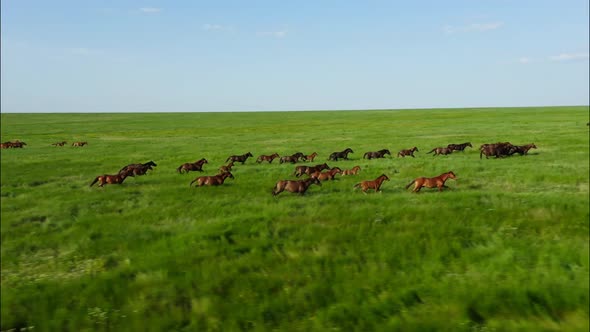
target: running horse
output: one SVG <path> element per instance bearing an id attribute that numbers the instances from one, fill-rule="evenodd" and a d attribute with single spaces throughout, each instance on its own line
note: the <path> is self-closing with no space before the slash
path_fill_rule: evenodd
<path id="1" fill-rule="evenodd" d="M 257 163 L 261 163 L 263 161 L 268 161 L 268 163 L 272 163 L 272 162 L 275 158 L 279 158 L 279 154 L 278 153 L 274 153 L 271 155 L 262 155 L 258 157 L 256 161 Z"/>
<path id="2" fill-rule="evenodd" d="M 311 153 L 313 154 L 308 155 L 304 155 L 303 158 L 304 161 L 309 161 L 313 162 L 315 158 L 318 154 L 315 152 Z"/>
<path id="3" fill-rule="evenodd" d="M 348 148 L 343 151 L 339 152 L 334 152 L 331 154 L 330 155 L 328 160 L 338 161 L 336 160 L 340 159 L 338 158 L 348 160 L 348 154 L 350 153 L 354 153 L 352 149 L 350 148 Z"/>
<path id="4" fill-rule="evenodd" d="M 310 174 L 310 177 L 314 178 L 318 178 L 321 181 L 330 180 L 334 180 L 336 174 L 341 174 L 342 170 L 338 167 L 334 167 L 328 171 L 324 172 L 317 171 L 313 173 Z"/>
<path id="5" fill-rule="evenodd" d="M 449 171 L 438 176 L 431 178 L 420 177 L 413 180 L 404 188 L 408 189 L 413 183 L 415 186 L 412 192 L 419 192 L 422 187 L 432 188 L 437 187 L 439 191 L 442 191 L 443 187 L 449 188 L 444 183 L 449 179 L 456 179 L 456 175 L 451 171 Z"/>
<path id="6" fill-rule="evenodd" d="M 58 146 L 63 146 L 68 143 L 65 141 L 61 141 L 63 142 L 57 142 L 50 145 L 52 145 L 57 147 Z"/>
<path id="7" fill-rule="evenodd" d="M 197 182 L 196 186 L 216 186 L 221 185 L 224 183 L 225 179 L 229 177 L 229 178 L 234 179 L 234 177 L 232 173 L 228 172 L 224 172 L 213 176 L 204 176 L 198 177 L 192 181 L 189 185 L 190 188 L 194 182 Z"/>
<path id="8" fill-rule="evenodd" d="M 304 158 L 306 156 L 301 152 L 296 152 L 295 154 L 288 156 L 284 156 L 280 158 L 280 163 L 288 163 L 286 162 L 294 163 L 298 162 L 300 158 Z"/>
<path id="9" fill-rule="evenodd" d="M 361 181 L 361 182 L 354 185 L 354 188 L 358 188 L 360 187 L 365 195 L 369 189 L 373 189 L 376 192 L 380 191 L 381 186 L 384 181 L 388 181 L 390 180 L 388 176 L 384 174 L 383 174 L 374 180 Z"/>
<path id="10" fill-rule="evenodd" d="M 226 172 L 230 172 L 233 166 L 234 166 L 234 162 L 233 161 L 227 164 L 228 165 L 223 165 L 219 168 L 219 172 L 221 173 Z"/>
<path id="11" fill-rule="evenodd" d="M 363 158 L 367 159 L 380 158 L 384 158 L 384 155 L 387 154 L 391 155 L 390 151 L 387 149 L 383 149 L 376 152 L 366 152 L 363 157 Z"/>
<path id="12" fill-rule="evenodd" d="M 410 149 L 404 149 L 398 152 L 397 157 L 401 157 L 410 156 L 415 157 L 414 154 L 415 151 L 419 152 L 418 148 L 416 147 L 414 147 Z"/>
<path id="13" fill-rule="evenodd" d="M 446 146 L 454 151 L 464 151 L 466 147 L 473 147 L 471 143 L 469 142 L 464 142 L 466 143 L 458 144 L 448 144 L 450 145 Z"/>
<path id="14" fill-rule="evenodd" d="M 433 156 L 440 155 L 447 155 L 452 153 L 453 151 L 453 149 L 448 147 L 437 147 L 428 152 L 426 153 L 430 153 L 434 152 Z"/>
<path id="15" fill-rule="evenodd" d="M 249 152 L 243 155 L 233 155 L 227 158 L 226 161 L 227 162 L 231 160 L 233 162 L 241 162 L 243 165 L 248 158 L 249 157 L 253 157 L 253 155 Z"/>
<path id="16" fill-rule="evenodd" d="M 317 178 L 309 178 L 302 180 L 281 180 L 276 183 L 275 187 L 272 192 L 273 196 L 277 195 L 285 190 L 294 193 L 298 193 L 303 196 L 304 194 L 311 185 L 311 184 L 315 184 L 321 187 L 321 181 Z"/>
<path id="17" fill-rule="evenodd" d="M 342 171 L 341 175 L 343 176 L 348 175 L 357 175 L 360 170 L 361 170 L 360 166 L 354 166 L 352 169 L 348 170 L 346 170 Z"/>
<path id="18" fill-rule="evenodd" d="M 514 145 L 509 142 L 497 142 L 499 143 L 484 144 L 480 146 L 480 159 L 482 159 L 482 156 L 485 155 L 487 160 L 490 156 L 494 156 L 497 158 L 509 155 L 511 150 L 513 149 Z"/>
<path id="19" fill-rule="evenodd" d="M 194 171 L 203 172 L 202 168 L 204 164 L 208 163 L 208 161 L 204 158 L 201 159 L 193 163 L 185 163 L 178 167 L 177 171 L 182 174 L 184 170 L 187 173 L 191 172 L 189 171 Z"/>
<path id="20" fill-rule="evenodd" d="M 509 155 L 512 155 L 516 153 L 520 154 L 521 156 L 523 155 L 527 155 L 529 150 L 532 148 L 537 149 L 537 146 L 533 143 L 529 144 L 528 144 L 520 146 L 516 145 L 511 148 L 509 152 Z"/>
<path id="21" fill-rule="evenodd" d="M 110 175 L 106 174 L 97 176 L 94 180 L 90 185 L 91 188 L 95 183 L 99 182 L 98 187 L 102 187 L 106 184 L 122 184 L 125 179 L 129 176 L 129 171 L 125 171 L 119 173 L 115 175 Z"/>
<path id="22" fill-rule="evenodd" d="M 304 174 L 310 175 L 313 173 L 318 172 L 325 169 L 329 169 L 329 167 L 326 163 L 314 166 L 297 166 L 295 170 L 294 174 L 297 178 Z"/>
<path id="23" fill-rule="evenodd" d="M 142 164 L 138 163 L 125 166 L 119 171 L 119 173 L 124 172 L 129 172 L 128 176 L 135 177 L 133 176 L 140 175 L 144 175 L 146 174 L 148 170 L 153 170 L 153 167 L 156 167 L 157 165 L 154 161 L 150 161 Z"/>
<path id="24" fill-rule="evenodd" d="M 79 141 L 77 142 L 73 142 L 72 145 L 74 147 L 83 147 L 84 145 L 88 145 L 88 142 L 84 141 Z"/>

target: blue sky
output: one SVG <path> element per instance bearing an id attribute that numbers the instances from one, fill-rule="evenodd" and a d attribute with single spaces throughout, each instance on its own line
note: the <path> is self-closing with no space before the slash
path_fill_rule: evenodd
<path id="1" fill-rule="evenodd" d="M 188 112 L 435 108 L 561 105 L 589 105 L 589 0 L 583 0 L 345 1 L 314 0 L 306 1 L 92 1 L 58 1 L 2 0 L 1 5 L 1 112 Z"/>

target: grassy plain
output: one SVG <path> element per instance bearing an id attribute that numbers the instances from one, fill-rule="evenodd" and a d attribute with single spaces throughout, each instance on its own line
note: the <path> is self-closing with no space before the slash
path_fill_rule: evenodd
<path id="1" fill-rule="evenodd" d="M 1 150 L 1 330 L 34 326 L 34 331 L 271 331 L 588 331 L 589 317 L 589 112 L 587 107 L 561 107 L 315 112 L 113 114 L 1 114 L 1 141 L 20 139 L 28 144 L 24 149 Z M 324 163 L 330 153 L 352 147 L 351 161 L 327 162 L 346 170 L 360 164 L 360 174 L 311 187 L 304 197 L 285 192 L 273 198 L 271 191 L 277 180 L 294 178 L 292 164 L 255 164 L 256 157 L 262 154 L 319 153 L 315 163 Z M 177 174 L 179 164 L 207 157 L 204 174 L 214 175 L 230 154 L 254 154 L 245 164 L 234 166 L 234 179 L 219 187 L 189 188 L 189 182 L 200 174 Z M 127 179 L 122 186 L 88 187 L 97 174 L 113 174 L 126 164 L 154 161 L 159 165 L 146 176 Z M 480 160 L 478 145 L 500 141 L 539 146 L 527 156 Z M 447 183 L 450 189 L 441 193 L 424 189 L 416 195 L 403 187 L 417 176 L 434 176 L 453 169 L 458 179 Z M 384 172 L 391 178 L 377 195 L 352 190 L 359 180 L 374 179 Z M 426 151 L 438 146 L 469 141 L 475 146 L 462 153 L 434 157 Z M 390 148 L 393 158 L 364 160 L 363 153 Z M 61 140 L 90 142 L 83 148 L 50 146 Z M 398 150 L 418 146 L 416 157 L 396 158 Z"/>

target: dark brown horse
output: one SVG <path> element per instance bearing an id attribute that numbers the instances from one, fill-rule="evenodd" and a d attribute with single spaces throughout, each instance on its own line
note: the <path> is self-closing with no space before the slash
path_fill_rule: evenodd
<path id="1" fill-rule="evenodd" d="M 296 152 L 295 154 L 288 156 L 284 156 L 280 158 L 280 164 L 289 162 L 291 163 L 295 163 L 299 161 L 299 159 L 305 157 L 305 155 L 301 152 Z"/>
<path id="2" fill-rule="evenodd" d="M 314 178 L 314 177 L 319 179 L 321 181 L 330 180 L 334 180 L 336 174 L 341 174 L 342 170 L 338 167 L 333 167 L 333 168 L 327 171 L 323 172 L 317 171 L 313 173 L 310 174 L 310 177 Z"/>
<path id="3" fill-rule="evenodd" d="M 532 148 L 537 150 L 537 146 L 533 143 L 530 144 L 528 144 L 520 146 L 516 145 L 511 147 L 509 153 L 507 154 L 512 155 L 516 153 L 517 153 L 520 155 L 527 155 L 529 150 Z"/>
<path id="4" fill-rule="evenodd" d="M 220 173 L 226 172 L 230 172 L 233 166 L 234 166 L 234 162 L 232 161 L 226 165 L 222 165 L 219 169 Z"/>
<path id="5" fill-rule="evenodd" d="M 102 175 L 96 177 L 92 183 L 91 182 L 90 187 L 92 187 L 95 183 L 99 183 L 98 187 L 102 187 L 106 184 L 122 184 L 125 179 L 129 176 L 129 171 L 124 171 L 126 172 L 122 172 L 115 175 L 110 175 L 106 174 Z"/>
<path id="6" fill-rule="evenodd" d="M 328 160 L 338 161 L 336 160 L 340 159 L 338 158 L 348 160 L 348 154 L 350 153 L 354 153 L 352 149 L 350 148 L 348 148 L 343 151 L 339 152 L 334 152 L 331 154 L 330 155 Z"/>
<path id="7" fill-rule="evenodd" d="M 420 177 L 413 180 L 404 188 L 408 189 L 413 183 L 415 186 L 412 192 L 419 192 L 423 186 L 424 187 L 431 188 L 438 187 L 438 191 L 442 191 L 443 186 L 449 188 L 445 185 L 445 181 L 449 179 L 456 179 L 456 175 L 451 171 L 449 171 L 438 176 L 431 178 Z"/>
<path id="8" fill-rule="evenodd" d="M 73 142 L 72 145 L 74 147 L 83 147 L 84 145 L 88 145 L 88 142 L 84 141 L 79 141 L 77 142 Z"/>
<path id="9" fill-rule="evenodd" d="M 133 175 L 142 175 L 146 174 L 147 170 L 152 170 L 153 168 L 151 167 L 156 167 L 157 165 L 154 161 L 150 161 L 142 164 L 141 163 L 129 164 L 123 167 L 119 172 L 120 173 L 127 170 L 133 170 L 137 169 L 137 171 L 133 173 L 139 173 Z M 129 176 L 134 176 L 130 174 Z"/>
<path id="10" fill-rule="evenodd" d="M 204 158 L 201 159 L 193 163 L 185 163 L 178 167 L 177 171 L 182 174 L 184 170 L 187 173 L 191 171 L 194 171 L 203 172 L 202 168 L 204 164 L 206 164 L 209 162 Z"/>
<path id="11" fill-rule="evenodd" d="M 315 152 L 311 153 L 313 154 L 308 155 L 304 155 L 303 158 L 304 161 L 308 161 L 313 162 L 315 158 L 318 154 Z"/>
<path id="12" fill-rule="evenodd" d="M 452 149 L 454 151 L 464 151 L 466 147 L 473 147 L 471 143 L 469 142 L 464 142 L 466 143 L 458 144 L 449 144 L 447 147 Z"/>
<path id="13" fill-rule="evenodd" d="M 233 162 L 241 162 L 243 165 L 248 158 L 249 157 L 253 157 L 253 155 L 249 152 L 243 155 L 233 155 L 227 158 L 226 161 L 227 162 L 231 160 Z"/>
<path id="14" fill-rule="evenodd" d="M 391 154 L 389 150 L 387 149 L 383 149 L 376 152 L 366 152 L 363 157 L 363 158 L 367 159 L 380 158 L 384 158 L 385 155 L 388 154 L 391 156 Z"/>
<path id="15" fill-rule="evenodd" d="M 305 193 L 311 184 L 315 184 L 321 187 L 321 182 L 316 178 L 310 178 L 303 180 L 282 180 L 277 182 L 272 192 L 273 196 L 277 195 L 285 190 L 294 193 L 299 193 L 301 196 Z"/>
<path id="16" fill-rule="evenodd" d="M 234 179 L 234 176 L 229 172 L 225 172 L 212 176 L 204 176 L 198 177 L 192 181 L 189 185 L 190 187 L 195 182 L 197 182 L 196 186 L 217 186 L 223 184 L 226 178 L 230 178 Z"/>
<path id="17" fill-rule="evenodd" d="M 271 155 L 262 155 L 258 157 L 256 161 L 257 163 L 261 163 L 263 161 L 268 161 L 268 163 L 272 163 L 272 162 L 275 158 L 279 158 L 279 154 L 278 153 L 274 153 Z"/>
<path id="18" fill-rule="evenodd" d="M 360 166 L 354 166 L 352 169 L 348 170 L 346 170 L 342 171 L 342 176 L 349 175 L 356 175 L 361 170 Z"/>
<path id="19" fill-rule="evenodd" d="M 430 153 L 434 152 L 433 156 L 440 155 L 447 155 L 452 153 L 453 151 L 453 149 L 452 148 L 444 147 L 437 147 L 428 152 L 426 153 Z"/>
<path id="20" fill-rule="evenodd" d="M 310 175 L 311 174 L 325 169 L 329 169 L 329 167 L 326 163 L 314 166 L 297 166 L 295 170 L 294 174 L 297 178 L 304 174 Z"/>
<path id="21" fill-rule="evenodd" d="M 496 143 L 488 144 L 483 144 L 480 148 L 480 159 L 482 159 L 482 156 L 485 155 L 487 160 L 490 156 L 494 156 L 497 158 L 510 155 L 509 154 L 514 145 L 509 142 L 500 142 Z"/>
<path id="22" fill-rule="evenodd" d="M 374 180 L 370 181 L 371 180 L 361 181 L 361 182 L 354 185 L 354 188 L 358 188 L 360 187 L 365 194 L 369 189 L 373 189 L 376 192 L 380 191 L 381 184 L 385 181 L 389 181 L 389 179 L 387 175 L 383 174 Z"/>
<path id="23" fill-rule="evenodd" d="M 419 151 L 417 147 L 414 147 L 410 149 L 404 149 L 398 152 L 397 157 L 401 157 L 410 156 L 415 157 L 414 154 L 414 152 Z"/>
<path id="24" fill-rule="evenodd" d="M 58 146 L 63 146 L 68 143 L 65 141 L 61 141 L 63 142 L 57 142 L 50 145 L 52 145 L 57 147 Z"/>
<path id="25" fill-rule="evenodd" d="M 8 148 L 22 148 L 26 145 L 27 145 L 26 143 L 18 140 L 13 140 L 15 141 L 8 141 L 1 144 L 1 148 L 5 149 Z"/>

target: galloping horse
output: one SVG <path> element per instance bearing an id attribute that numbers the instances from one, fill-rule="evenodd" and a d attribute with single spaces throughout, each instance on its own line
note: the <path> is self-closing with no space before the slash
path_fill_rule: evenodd
<path id="1" fill-rule="evenodd" d="M 258 157 L 256 161 L 257 163 L 261 163 L 263 161 L 268 161 L 268 163 L 272 163 L 272 162 L 275 158 L 279 158 L 279 154 L 278 153 L 274 153 L 271 155 L 262 155 Z"/>
<path id="2" fill-rule="evenodd" d="M 63 142 L 57 142 L 50 145 L 52 145 L 57 147 L 58 146 L 63 146 L 68 143 L 65 141 L 61 141 Z"/>
<path id="3" fill-rule="evenodd" d="M 469 142 L 464 142 L 466 143 L 458 144 L 449 144 L 447 147 L 455 151 L 465 151 L 463 150 L 467 147 L 473 147 L 471 143 Z"/>
<path id="4" fill-rule="evenodd" d="M 26 143 L 18 140 L 14 140 L 16 141 L 8 141 L 3 143 L 2 142 L 0 147 L 5 149 L 6 148 L 23 148 Z"/>
<path id="5" fill-rule="evenodd" d="M 190 187 L 194 182 L 198 182 L 196 186 L 205 186 L 203 185 L 212 186 L 222 185 L 227 177 L 234 179 L 234 176 L 229 172 L 224 172 L 214 176 L 204 176 L 198 177 L 192 181 L 189 185 Z"/>
<path id="6" fill-rule="evenodd" d="M 397 157 L 404 157 L 409 155 L 410 156 L 415 157 L 414 154 L 415 150 L 416 151 L 420 152 L 419 151 L 417 147 L 414 147 L 410 149 L 404 149 L 398 152 Z"/>
<path id="7" fill-rule="evenodd" d="M 343 159 L 348 160 L 348 154 L 350 153 L 354 153 L 352 149 L 350 148 L 348 148 L 343 151 L 339 152 L 334 152 L 331 154 L 330 155 L 328 160 L 330 160 L 337 161 L 339 157 L 340 158 Z"/>
<path id="8" fill-rule="evenodd" d="M 74 147 L 83 147 L 84 145 L 88 145 L 88 142 L 84 141 L 82 142 L 78 141 L 80 142 L 73 142 L 72 145 Z"/>
<path id="9" fill-rule="evenodd" d="M 363 157 L 363 158 L 367 159 L 378 158 L 384 158 L 384 155 L 387 154 L 391 155 L 390 151 L 387 149 L 383 149 L 376 152 L 366 152 Z"/>
<path id="10" fill-rule="evenodd" d="M 313 152 L 312 154 L 305 156 L 304 154 L 303 159 L 305 161 L 309 161 L 313 162 L 315 157 L 319 154 L 315 153 L 317 152 Z"/>
<path id="11" fill-rule="evenodd" d="M 355 175 L 361 170 L 360 166 L 356 166 L 349 170 L 346 170 L 342 171 L 342 176 L 349 175 Z"/>
<path id="12" fill-rule="evenodd" d="M 338 174 L 342 173 L 342 170 L 338 167 L 334 167 L 328 171 L 324 172 L 317 171 L 313 173 L 310 174 L 310 177 L 314 178 L 318 178 L 321 181 L 330 180 L 334 180 L 336 174 Z"/>
<path id="13" fill-rule="evenodd" d="M 204 158 L 201 159 L 193 163 L 185 163 L 178 167 L 177 171 L 182 174 L 185 170 L 187 174 L 190 171 L 196 171 L 203 172 L 202 168 L 204 164 L 208 163 L 208 161 Z"/>
<path id="14" fill-rule="evenodd" d="M 497 142 L 499 143 L 487 144 L 483 144 L 480 148 L 480 159 L 482 159 L 482 156 L 485 155 L 487 160 L 492 155 L 498 158 L 502 156 L 506 156 L 509 155 L 510 151 L 514 146 L 509 142 Z"/>
<path id="15" fill-rule="evenodd" d="M 310 178 L 303 180 L 282 180 L 277 182 L 272 192 L 273 196 L 277 195 L 285 190 L 294 193 L 298 193 L 302 195 L 305 193 L 311 184 L 315 184 L 321 186 L 320 180 L 316 178 Z"/>
<path id="16" fill-rule="evenodd" d="M 227 158 L 226 161 L 226 162 L 231 160 L 233 162 L 241 162 L 243 165 L 248 158 L 249 157 L 253 157 L 253 155 L 249 152 L 243 155 L 233 155 Z"/>
<path id="17" fill-rule="evenodd" d="M 90 187 L 92 187 L 95 183 L 99 182 L 99 187 L 103 187 L 106 184 L 122 184 L 125 179 L 129 176 L 129 171 L 124 171 L 126 172 L 121 172 L 115 175 L 110 175 L 106 174 L 102 175 L 96 177 L 92 183 L 91 182 Z"/>
<path id="18" fill-rule="evenodd" d="M 310 175 L 311 174 L 325 169 L 329 169 L 329 167 L 326 163 L 314 166 L 297 166 L 294 173 L 295 176 L 298 177 L 304 174 Z"/>
<path id="19" fill-rule="evenodd" d="M 354 189 L 359 187 L 362 189 L 363 193 L 366 193 L 369 189 L 373 189 L 376 192 L 380 191 L 380 187 L 384 181 L 389 181 L 390 179 L 384 174 L 372 181 L 366 180 L 368 181 L 361 181 L 361 182 L 354 185 Z"/>
<path id="20" fill-rule="evenodd" d="M 285 156 L 280 158 L 280 164 L 288 162 L 293 163 L 294 163 L 298 162 L 300 158 L 304 158 L 306 156 L 301 152 L 297 152 L 294 154 L 289 156 Z"/>
<path id="21" fill-rule="evenodd" d="M 226 165 L 222 165 L 219 169 L 220 173 L 226 172 L 230 172 L 233 166 L 234 166 L 234 162 L 232 161 Z"/>
<path id="22" fill-rule="evenodd" d="M 509 154 L 510 155 L 517 153 L 521 155 L 527 155 L 529 150 L 532 148 L 537 149 L 537 146 L 533 143 L 529 144 L 528 144 L 520 146 L 515 145 L 510 149 Z"/>
<path id="23" fill-rule="evenodd" d="M 426 153 L 430 153 L 434 152 L 433 156 L 440 155 L 447 155 L 452 153 L 453 151 L 453 149 L 448 147 L 437 147 L 428 152 Z"/>
<path id="24" fill-rule="evenodd" d="M 132 164 L 125 166 L 118 172 L 120 173 L 124 171 L 131 170 L 134 172 L 128 176 L 132 176 L 137 175 L 142 175 L 146 174 L 147 170 L 152 170 L 153 168 L 151 167 L 156 167 L 157 165 L 154 161 L 150 161 L 142 164 L 138 163 Z"/>
<path id="25" fill-rule="evenodd" d="M 431 188 L 438 187 L 438 191 L 442 191 L 443 186 L 449 188 L 445 185 L 445 181 L 450 178 L 452 179 L 456 179 L 455 174 L 451 171 L 440 175 L 436 177 L 430 178 L 420 177 L 413 180 L 404 188 L 408 189 L 412 184 L 416 184 L 412 192 L 419 192 L 423 186 L 424 187 Z"/>

